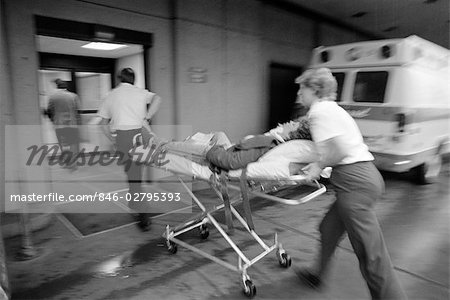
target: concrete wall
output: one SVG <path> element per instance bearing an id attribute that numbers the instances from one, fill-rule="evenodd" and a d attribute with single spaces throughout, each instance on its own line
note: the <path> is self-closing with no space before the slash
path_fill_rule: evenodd
<path id="1" fill-rule="evenodd" d="M 268 122 L 268 68 L 271 62 L 303 66 L 307 66 L 314 43 L 315 21 L 256 1 L 241 1 L 237 0 L 219 1 L 184 0 L 176 3 L 176 38 L 175 46 L 177 70 L 176 78 L 177 86 L 177 119 L 179 123 L 192 125 L 195 131 L 224 130 L 233 140 L 248 134 L 261 132 Z M 356 34 L 342 30 L 337 34 L 338 29 L 330 30 L 325 26 L 324 30 L 320 30 L 322 44 L 342 37 L 342 41 L 357 40 Z M 201 70 L 197 75 L 204 77 L 204 82 L 193 82 L 190 77 L 194 73 L 189 70 Z"/>
<path id="2" fill-rule="evenodd" d="M 6 35 L 6 30 L 4 22 L 5 18 L 4 17 L 5 12 L 3 0 L 0 0 L 0 76 L 0 191 L 2 196 L 4 194 L 5 186 L 5 157 L 4 153 L 5 145 L 5 134 L 4 129 L 6 124 L 13 124 L 14 120 L 13 115 L 11 84 L 10 77 L 8 59 L 6 43 L 7 42 Z M 0 201 L 1 212 L 4 208 L 4 202 Z"/>
<path id="3" fill-rule="evenodd" d="M 325 23 L 321 24 L 319 29 L 321 38 L 320 44 L 324 46 L 337 45 L 335 44 L 349 43 L 364 40 L 368 40 L 359 34 L 351 31 L 340 29 L 342 28 L 337 28 Z"/>
<path id="4" fill-rule="evenodd" d="M 36 71 L 38 64 L 34 39 L 33 15 L 39 15 L 100 24 L 154 33 L 154 45 L 151 51 L 149 66 L 152 89 L 163 97 L 164 103 L 155 121 L 160 124 L 178 123 L 192 125 L 194 130 L 226 130 L 233 139 L 243 134 L 261 130 L 267 122 L 267 67 L 272 61 L 303 66 L 307 64 L 313 44 L 315 21 L 268 5 L 255 0 L 191 0 L 175 1 L 174 12 L 169 1 L 133 1 L 133 6 L 126 1 L 116 1 L 97 0 L 86 2 L 66 0 L 57 1 L 53 0 L 30 1 L 24 0 L 6 0 L 8 46 L 11 51 L 13 94 L 18 108 L 17 123 L 22 124 L 38 124 L 39 119 L 36 113 L 37 78 Z M 361 39 L 355 34 L 323 23 L 320 28 L 321 41 L 324 45 Z M 194 82 L 197 70 L 204 75 L 204 82 Z"/>
<path id="5" fill-rule="evenodd" d="M 136 0 L 131 2 L 124 0 L 92 0 L 88 2 L 73 0 L 2 0 L 5 18 L 2 18 L 2 41 L 7 41 L 0 46 L 2 124 L 40 124 L 37 69 L 39 65 L 34 37 L 34 15 L 38 15 L 98 24 L 152 33 L 155 40 L 149 56 L 150 87 L 163 98 L 163 104 L 153 123 L 165 125 L 176 124 L 192 126 L 193 130 L 206 132 L 220 130 L 227 132 L 233 141 L 247 134 L 262 132 L 268 121 L 268 69 L 271 62 L 283 63 L 301 66 L 307 66 L 317 36 L 322 44 L 346 42 L 365 38 L 351 32 L 282 10 L 256 0 L 151 0 Z M 12 110 L 12 100 L 14 104 L 14 114 Z M 40 137 L 35 137 L 38 143 Z"/>

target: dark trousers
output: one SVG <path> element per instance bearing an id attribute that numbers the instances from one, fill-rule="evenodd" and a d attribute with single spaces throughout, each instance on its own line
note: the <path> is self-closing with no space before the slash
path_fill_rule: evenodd
<path id="1" fill-rule="evenodd" d="M 141 133 L 141 129 L 133 129 L 131 130 L 117 130 L 116 142 L 117 146 L 117 153 L 120 157 L 120 163 L 124 166 L 124 170 L 126 174 L 129 187 L 130 199 L 128 203 L 130 208 L 140 213 L 144 213 L 149 211 L 149 207 L 148 203 L 139 201 L 132 201 L 135 199 L 142 199 L 137 195 L 143 192 L 142 187 L 142 164 L 133 161 L 128 153 L 132 148 L 133 146 L 133 137 L 137 134 Z"/>
<path id="2" fill-rule="evenodd" d="M 67 167 L 76 167 L 77 156 L 79 152 L 79 132 L 76 126 L 71 127 L 59 127 L 55 128 L 55 131 L 61 151 L 62 151 L 62 155 L 67 155 L 66 159 L 64 159 Z M 64 150 L 64 146 L 69 146 L 69 150 Z"/>
<path id="3" fill-rule="evenodd" d="M 384 181 L 372 162 L 361 162 L 353 164 L 337 166 L 333 170 L 330 180 L 336 190 L 336 199 L 320 224 L 321 242 L 321 276 L 326 272 L 332 255 L 346 231 L 354 251 L 358 258 L 361 272 L 368 285 L 372 299 L 407 299 L 405 294 L 394 271 L 374 209 L 374 205 L 384 191 Z"/>

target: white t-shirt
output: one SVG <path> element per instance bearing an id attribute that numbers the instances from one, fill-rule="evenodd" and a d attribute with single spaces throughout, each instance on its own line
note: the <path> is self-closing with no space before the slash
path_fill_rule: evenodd
<path id="1" fill-rule="evenodd" d="M 107 95 L 98 112 L 98 116 L 107 119 L 111 119 L 112 127 L 115 130 L 128 130 L 141 128 L 147 116 L 147 104 L 151 104 L 152 101 L 155 94 L 146 90 L 127 83 L 121 83 Z"/>
<path id="2" fill-rule="evenodd" d="M 360 131 L 356 123 L 353 119 L 342 107 L 338 106 L 336 102 L 332 101 L 321 101 L 313 104 L 309 110 L 308 115 L 310 122 L 310 128 L 312 137 L 314 142 L 321 142 L 338 136 L 341 137 L 335 141 L 341 143 L 342 149 L 345 149 L 347 156 L 337 164 L 349 164 L 362 161 L 370 161 L 374 159 L 367 146 L 364 142 Z"/>

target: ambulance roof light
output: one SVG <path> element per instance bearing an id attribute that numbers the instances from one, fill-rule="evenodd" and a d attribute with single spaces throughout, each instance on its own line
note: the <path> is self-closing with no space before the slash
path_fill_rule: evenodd
<path id="1" fill-rule="evenodd" d="M 362 49 L 359 47 L 355 47 L 348 49 L 345 53 L 345 58 L 349 61 L 354 61 L 360 59 L 362 55 Z"/>
<path id="2" fill-rule="evenodd" d="M 394 49 L 393 45 L 383 45 L 380 50 L 380 54 L 382 58 L 388 58 L 394 55 L 393 51 Z"/>

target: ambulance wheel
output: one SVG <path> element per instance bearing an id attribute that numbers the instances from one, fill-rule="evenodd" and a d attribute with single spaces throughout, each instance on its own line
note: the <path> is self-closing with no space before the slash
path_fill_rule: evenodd
<path id="1" fill-rule="evenodd" d="M 415 177 L 417 183 L 423 185 L 432 183 L 436 182 L 440 173 L 442 166 L 442 156 L 439 152 L 434 155 L 426 162 L 414 168 L 413 170 Z"/>

